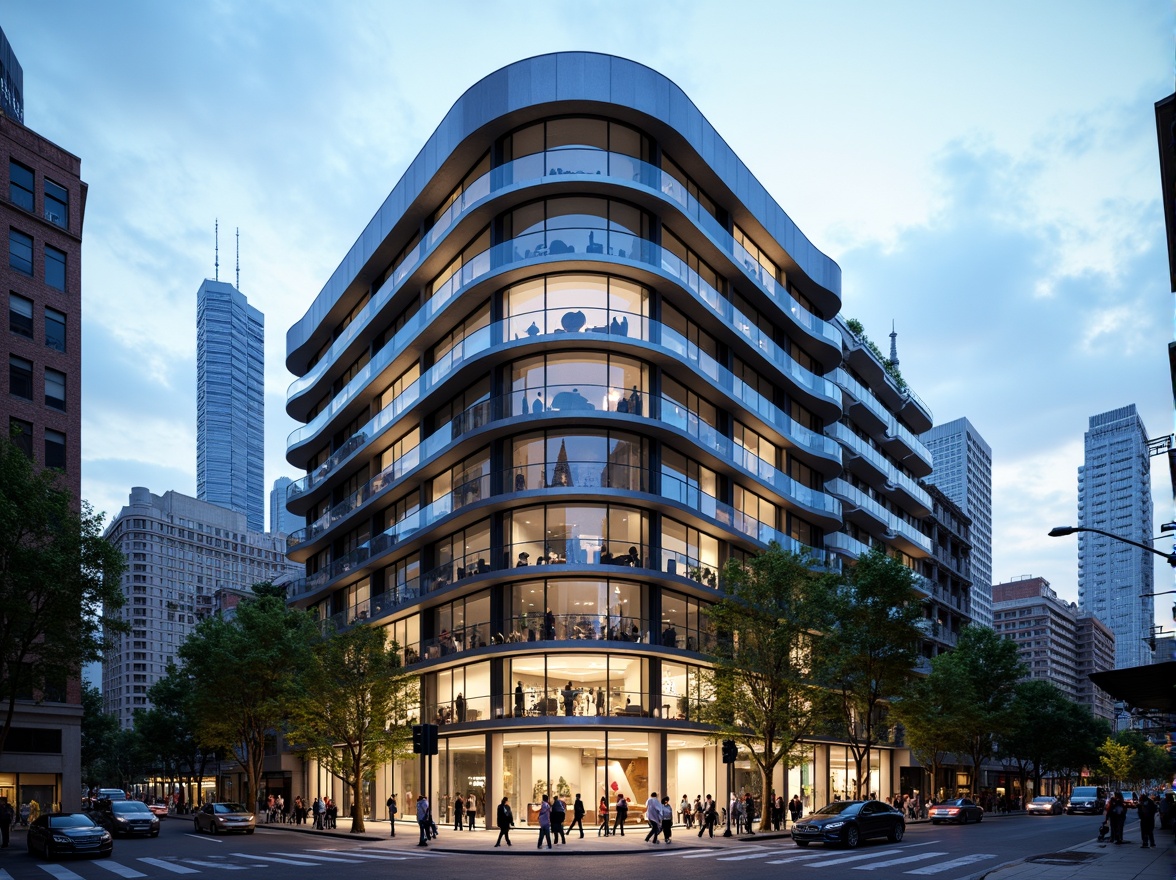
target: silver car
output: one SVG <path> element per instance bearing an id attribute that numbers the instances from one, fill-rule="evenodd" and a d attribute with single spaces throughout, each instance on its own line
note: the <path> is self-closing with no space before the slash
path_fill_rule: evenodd
<path id="1" fill-rule="evenodd" d="M 1065 811 L 1061 800 L 1055 797 L 1043 796 L 1039 796 L 1034 798 L 1026 807 L 1027 814 L 1032 815 L 1060 815 Z"/>
<path id="2" fill-rule="evenodd" d="M 255 830 L 255 814 L 241 804 L 232 802 L 205 803 L 194 816 L 194 828 L 197 833 L 207 831 L 215 835 L 224 832 L 243 832 L 247 834 L 253 834 Z"/>

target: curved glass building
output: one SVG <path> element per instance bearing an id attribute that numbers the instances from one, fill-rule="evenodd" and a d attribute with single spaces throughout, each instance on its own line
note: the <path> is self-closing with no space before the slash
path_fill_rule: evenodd
<path id="1" fill-rule="evenodd" d="M 485 77 L 457 101 L 287 339 L 288 413 L 302 424 L 288 439 L 287 459 L 306 474 L 288 488 L 287 507 L 307 520 L 288 550 L 308 571 L 290 590 L 290 602 L 340 626 L 384 626 L 422 677 L 422 719 L 442 725 L 432 793 L 441 818 L 454 792 L 475 792 L 479 819 L 506 794 L 524 821 L 542 792 L 581 793 L 592 813 L 600 797 L 722 793 L 723 764 L 695 718 L 709 630 L 704 612 L 724 561 L 757 553 L 774 541 L 832 564 L 881 542 L 919 569 L 932 548 L 921 524 L 932 506 L 918 479 L 931 471 L 930 456 L 915 435 L 932 424 L 925 406 L 884 369 L 879 355 L 839 319 L 840 269 L 809 242 L 680 89 L 660 74 L 629 60 L 570 52 L 527 59 Z M 841 746 L 815 743 L 811 761 L 773 783 L 821 803 L 848 784 L 853 765 Z M 387 767 L 370 792 L 373 805 L 395 790 L 402 806 L 423 786 L 417 761 Z M 902 757 L 877 758 L 877 791 L 896 789 Z M 311 796 L 331 788 L 314 767 L 292 790 Z M 744 763 L 738 783 L 758 790 L 759 780 Z"/>

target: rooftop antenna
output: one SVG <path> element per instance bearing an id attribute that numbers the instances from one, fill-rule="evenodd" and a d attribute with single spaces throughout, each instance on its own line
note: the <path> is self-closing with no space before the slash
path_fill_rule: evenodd
<path id="1" fill-rule="evenodd" d="M 219 281 L 219 218 L 215 220 L 214 235 L 214 280 Z"/>
<path id="2" fill-rule="evenodd" d="M 239 226 L 236 230 L 236 283 L 235 285 L 238 291 L 240 291 L 240 278 L 239 255 Z"/>
<path id="3" fill-rule="evenodd" d="M 892 319 L 892 332 L 889 334 L 891 342 L 890 349 L 890 355 L 889 359 L 893 366 L 899 366 L 899 360 L 897 352 L 896 341 L 897 335 L 895 328 L 894 322 Z"/>

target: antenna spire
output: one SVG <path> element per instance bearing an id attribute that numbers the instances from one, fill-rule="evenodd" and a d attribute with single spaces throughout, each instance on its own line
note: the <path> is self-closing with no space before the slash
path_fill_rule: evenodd
<path id="1" fill-rule="evenodd" d="M 889 361 L 895 366 L 899 366 L 899 361 L 896 344 L 897 334 L 895 328 L 894 322 L 892 319 L 892 331 L 889 335 L 891 340 Z"/>
<path id="2" fill-rule="evenodd" d="M 239 257 L 240 253 L 239 242 L 239 226 L 236 230 L 236 288 L 240 291 L 240 272 Z"/>
<path id="3" fill-rule="evenodd" d="M 214 280 L 219 281 L 219 217 L 215 219 L 214 235 Z"/>

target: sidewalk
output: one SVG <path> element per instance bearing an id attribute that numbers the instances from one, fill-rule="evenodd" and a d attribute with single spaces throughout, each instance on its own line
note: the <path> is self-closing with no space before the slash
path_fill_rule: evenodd
<path id="1" fill-rule="evenodd" d="M 1075 880 L 1092 877 L 1119 880 L 1167 880 L 1176 876 L 1176 840 L 1171 829 L 1156 829 L 1155 836 L 1158 847 L 1143 849 L 1139 841 L 1138 823 L 1128 826 L 1124 845 L 1113 845 L 1095 840 L 1074 846 L 1059 852 L 1045 853 L 975 876 L 987 880 Z"/>

